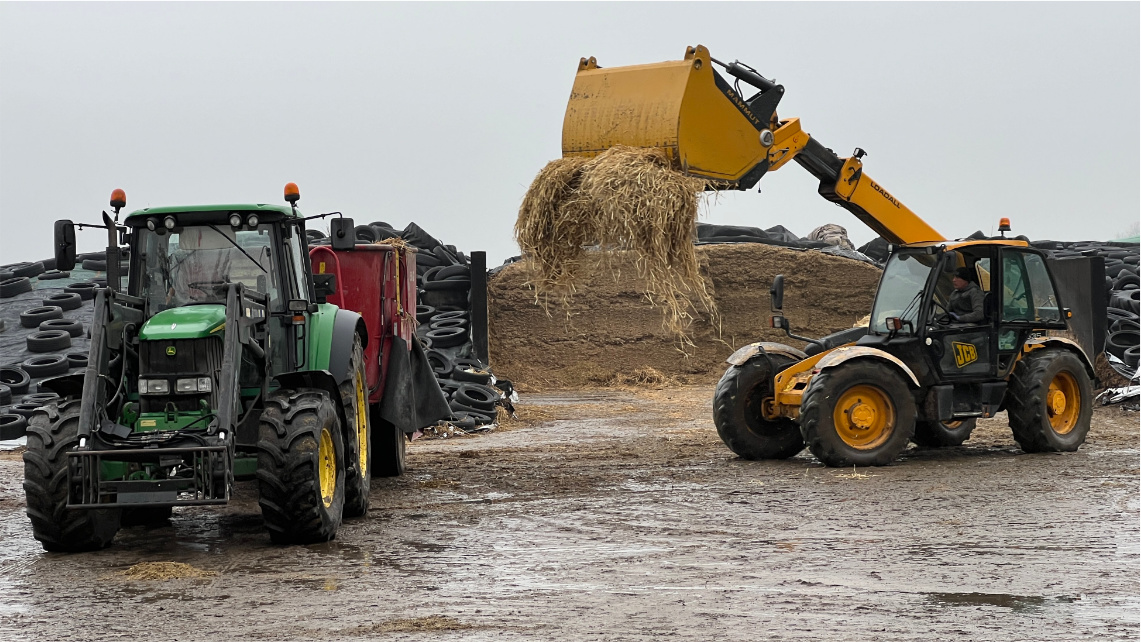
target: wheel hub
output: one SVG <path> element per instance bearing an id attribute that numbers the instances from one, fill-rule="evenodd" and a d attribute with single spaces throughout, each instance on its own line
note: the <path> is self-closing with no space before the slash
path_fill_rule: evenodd
<path id="1" fill-rule="evenodd" d="M 1062 414 L 1066 408 L 1066 396 L 1061 390 L 1053 389 L 1048 393 L 1048 407 L 1050 414 L 1056 416 Z"/>
<path id="2" fill-rule="evenodd" d="M 358 375 L 355 384 L 356 408 L 356 423 L 359 457 L 359 464 L 361 475 L 365 480 L 369 479 L 368 462 L 369 458 L 368 447 L 367 405 L 365 398 L 363 377 Z"/>
<path id="3" fill-rule="evenodd" d="M 321 430 L 318 454 L 319 458 L 318 464 L 319 470 L 319 483 L 322 502 L 326 508 L 332 507 L 336 484 L 336 456 L 332 436 L 327 427 Z"/>
<path id="4" fill-rule="evenodd" d="M 872 427 L 875 423 L 877 414 L 875 408 L 868 404 L 862 402 L 858 402 L 849 409 L 848 413 L 853 427 L 862 430 L 866 430 Z"/>

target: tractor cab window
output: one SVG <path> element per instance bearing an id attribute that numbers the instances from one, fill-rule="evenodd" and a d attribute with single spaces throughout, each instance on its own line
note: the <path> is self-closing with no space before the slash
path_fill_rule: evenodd
<path id="1" fill-rule="evenodd" d="M 1056 295 L 1045 263 L 1041 256 L 1033 253 L 1007 249 L 1003 251 L 1002 266 L 1002 321 L 1007 322 L 1059 322 L 1062 318 Z"/>
<path id="2" fill-rule="evenodd" d="M 261 225 L 254 229 L 235 230 L 227 225 L 179 226 L 164 235 L 141 228 L 146 264 L 141 293 L 149 302 L 153 312 L 190 304 L 209 303 L 225 303 L 227 284 L 241 282 L 248 289 L 268 294 L 272 303 L 280 297 L 271 262 L 271 230 L 269 225 Z"/>
<path id="3" fill-rule="evenodd" d="M 915 330 L 927 280 L 938 256 L 921 252 L 900 252 L 890 257 L 881 278 L 872 313 L 870 327 L 871 332 L 887 333 L 891 330 L 887 325 L 887 319 L 895 317 L 912 324 L 904 327 L 903 333 L 910 333 Z"/>
<path id="4" fill-rule="evenodd" d="M 294 297 L 309 300 L 308 275 L 306 268 L 308 260 L 307 247 L 298 227 L 294 227 L 292 235 L 285 240 L 287 256 L 292 265 L 292 271 L 294 275 L 295 286 Z"/>

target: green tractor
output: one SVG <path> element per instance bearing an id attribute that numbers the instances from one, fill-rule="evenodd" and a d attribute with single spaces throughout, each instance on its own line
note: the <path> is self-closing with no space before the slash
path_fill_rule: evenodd
<path id="1" fill-rule="evenodd" d="M 24 487 L 34 535 L 48 551 L 86 551 L 108 546 L 121 525 L 167 519 L 175 506 L 226 504 L 236 479 L 256 479 L 265 525 L 274 543 L 303 544 L 333 540 L 344 517 L 364 516 L 369 502 L 370 429 L 363 353 L 369 335 L 359 314 L 324 302 L 336 286 L 332 276 L 311 274 L 304 219 L 295 208 L 300 193 L 292 183 L 286 187 L 287 206 L 257 204 L 141 209 L 118 220 L 127 198 L 120 189 L 111 196 L 114 220 L 104 211 L 102 225 L 77 225 L 108 230 L 107 286 L 95 296 L 89 363 L 85 371 L 41 383 L 62 398 L 38 410 L 29 422 Z M 75 264 L 75 223 L 56 221 L 57 268 L 68 270 Z M 129 267 L 123 283 L 117 259 L 121 244 L 129 247 Z M 334 228 L 352 230 L 351 218 L 334 219 Z"/>

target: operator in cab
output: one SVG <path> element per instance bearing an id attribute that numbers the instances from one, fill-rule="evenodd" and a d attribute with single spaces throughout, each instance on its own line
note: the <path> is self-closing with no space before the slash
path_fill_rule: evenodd
<path id="1" fill-rule="evenodd" d="M 972 269 L 965 267 L 960 267 L 955 270 L 952 282 L 954 289 L 949 298 L 949 314 L 952 320 L 961 323 L 976 323 L 984 320 L 984 295 L 977 284 L 973 282 Z"/>

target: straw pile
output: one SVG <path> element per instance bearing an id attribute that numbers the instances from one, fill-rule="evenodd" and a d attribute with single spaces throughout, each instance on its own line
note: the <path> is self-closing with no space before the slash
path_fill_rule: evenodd
<path id="1" fill-rule="evenodd" d="M 694 247 L 695 227 L 698 211 L 698 194 L 705 190 L 708 182 L 676 172 L 660 150 L 616 146 L 591 159 L 563 158 L 551 162 L 539 172 L 524 198 L 515 227 L 515 235 L 530 274 L 529 283 L 534 290 L 536 302 L 546 307 L 552 300 L 565 306 L 578 288 L 582 274 L 600 266 L 613 272 L 613 263 L 607 259 L 607 251 L 628 250 L 635 256 L 636 274 L 645 297 L 663 312 L 663 327 L 690 346 L 688 331 L 694 319 L 704 315 L 714 322 L 717 309 L 700 273 Z"/>

